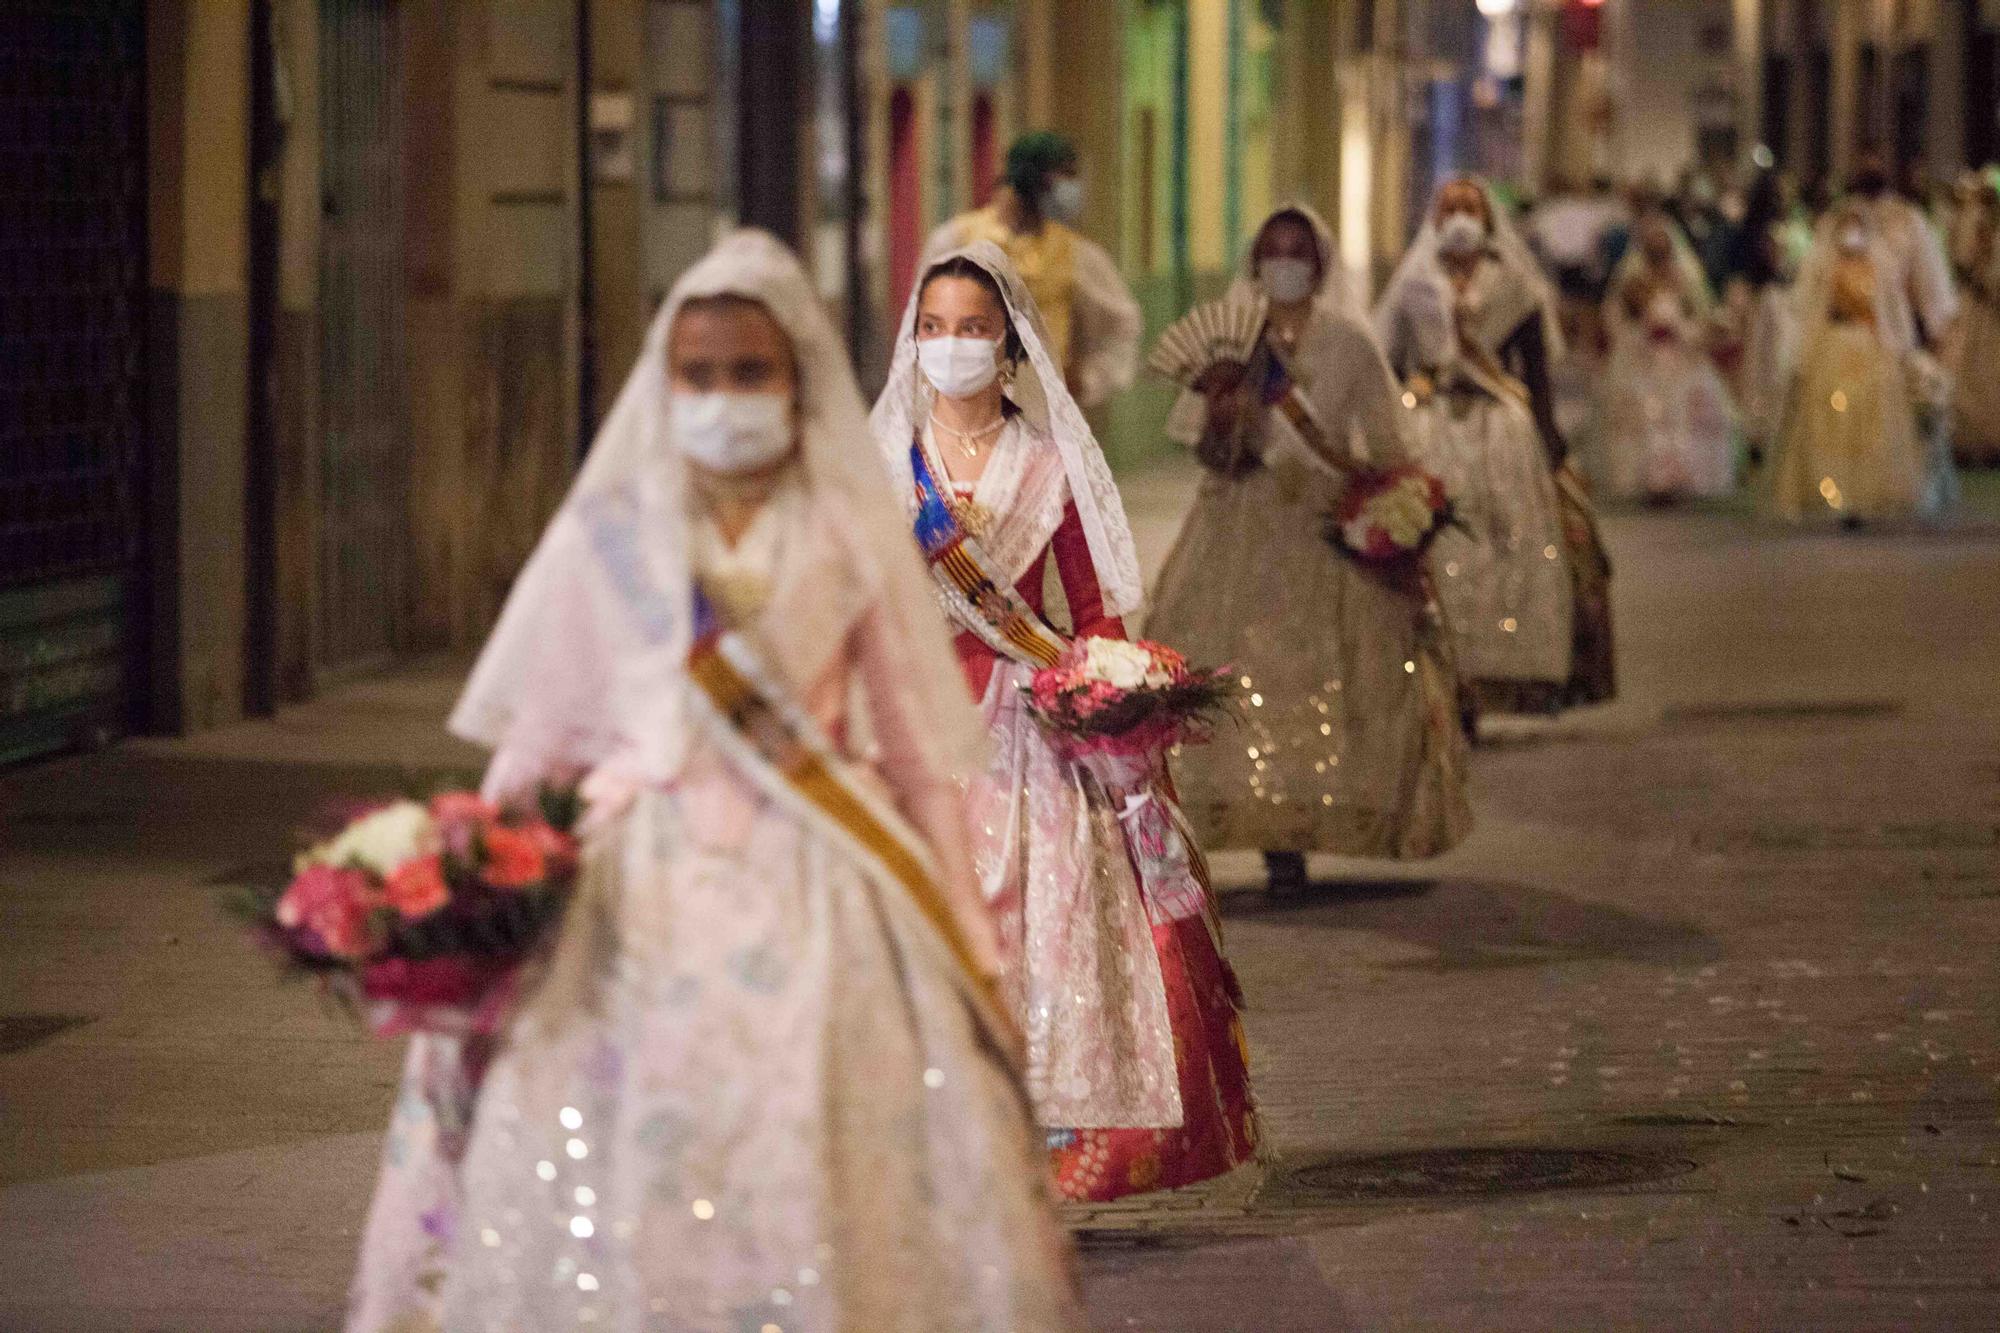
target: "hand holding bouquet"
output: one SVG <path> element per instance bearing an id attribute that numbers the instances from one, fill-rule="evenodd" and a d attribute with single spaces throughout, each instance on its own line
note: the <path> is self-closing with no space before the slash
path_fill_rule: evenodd
<path id="1" fill-rule="evenodd" d="M 1904 356 L 1904 370 L 1911 400 L 1920 414 L 1937 414 L 1943 412 L 1949 407 L 1953 385 L 1951 372 L 1934 356 L 1922 349 L 1913 349 Z"/>
<path id="2" fill-rule="evenodd" d="M 1029 709 L 1068 758 L 1094 772 L 1109 789 L 1131 789 L 1149 780 L 1161 754 L 1172 744 L 1207 740 L 1216 717 L 1236 692 L 1229 669 L 1192 668 L 1181 654 L 1158 643 L 1093 637 L 1077 640 L 1059 662 L 1037 672 L 1025 689 Z"/>
<path id="3" fill-rule="evenodd" d="M 1375 564 L 1415 563 L 1445 526 L 1456 521 L 1441 479 L 1412 464 L 1381 471 L 1357 474 L 1351 478 L 1337 510 L 1327 519 L 1326 536 L 1334 546 L 1360 561 Z"/>
<path id="4" fill-rule="evenodd" d="M 294 879 L 280 891 L 255 891 L 241 906 L 256 934 L 293 966 L 329 977 L 339 993 L 362 1004 L 374 1029 L 383 1034 L 419 1029 L 474 1033 L 492 1030 L 508 998 L 515 969 L 555 927 L 575 878 L 574 798 L 551 791 L 534 814 L 503 811 L 472 793 L 453 791 L 422 802 L 401 799 L 368 811 L 296 859 Z"/>

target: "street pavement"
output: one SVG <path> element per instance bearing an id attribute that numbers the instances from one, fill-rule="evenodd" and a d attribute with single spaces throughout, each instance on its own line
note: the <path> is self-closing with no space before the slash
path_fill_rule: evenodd
<path id="1" fill-rule="evenodd" d="M 1090 1311 L 1099 1330 L 1988 1329 L 2000 1326 L 2000 752 L 2000 509 L 1988 484 L 1972 518 L 1949 531 L 1796 534 L 1762 527 L 1732 509 L 1610 515 L 1624 696 L 1604 709 L 1494 726 L 1474 759 L 1477 833 L 1452 855 L 1417 866 L 1315 861 L 1316 888 L 1298 900 L 1266 900 L 1251 856 L 1218 857 L 1229 945 L 1249 997 L 1248 1027 L 1271 1160 L 1211 1187 L 1076 1212 Z M 479 760 L 439 731 L 463 664 L 433 663 L 342 689 L 273 721 L 34 765 L 0 775 L 0 1330 L 304 1330 L 336 1325 L 398 1063 L 302 986 L 281 986 L 215 905 L 229 885 L 281 874 L 293 831 L 336 796 L 424 787 Z M 1147 557 L 1157 564 L 1193 486 L 1184 468 L 1128 478 L 1128 498 Z"/>

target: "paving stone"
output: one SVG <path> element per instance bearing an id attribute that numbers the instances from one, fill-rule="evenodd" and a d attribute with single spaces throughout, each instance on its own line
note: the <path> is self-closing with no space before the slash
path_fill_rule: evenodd
<path id="1" fill-rule="evenodd" d="M 1473 762 L 1480 828 L 1458 852 L 1419 867 L 1315 860 L 1315 891 L 1279 904 L 1262 897 L 1254 855 L 1218 855 L 1228 943 L 1249 995 L 1247 1023 L 1271 1160 L 1198 1189 L 1072 1211 L 1093 1318 L 1100 1330 L 1984 1329 L 2000 1326 L 2000 722 L 2000 530 L 1791 535 L 1714 512 L 1611 514 L 1624 690 L 1617 704 L 1556 719 L 1497 722 Z M 0 1015 L 89 1016 L 0 1057 L 0 1329 L 322 1329 L 336 1322 L 397 1067 L 395 1049 L 360 1038 L 305 987 L 283 987 L 214 906 L 228 884 L 270 874 L 295 831 L 332 797 L 433 783 L 478 761 L 438 732 L 463 664 L 440 663 L 351 687 L 283 718 L 181 742 L 147 742 L 0 774 Z M 1297 1173 L 1320 1163 L 1492 1149 L 1639 1154 L 1692 1168 L 1623 1183 L 1387 1198 L 1300 1190 Z M 1165 470 L 1130 487 L 1142 548 L 1157 563 L 1191 489 L 1188 473 Z"/>

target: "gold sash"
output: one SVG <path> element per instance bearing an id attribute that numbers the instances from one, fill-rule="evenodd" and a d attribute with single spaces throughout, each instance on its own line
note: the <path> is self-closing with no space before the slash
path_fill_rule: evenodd
<path id="1" fill-rule="evenodd" d="M 856 852 L 902 889 L 958 965 L 964 993 L 995 1044 L 1011 1060 L 1019 1047 L 1014 1025 L 998 1001 L 994 978 L 984 972 L 936 878 L 918 838 L 899 817 L 851 783 L 827 738 L 763 667 L 746 637 L 720 625 L 705 594 L 697 587 L 695 601 L 696 634 L 687 659 L 688 675 L 720 724 L 716 735 L 745 773 L 774 798 L 785 801 L 831 826 Z"/>

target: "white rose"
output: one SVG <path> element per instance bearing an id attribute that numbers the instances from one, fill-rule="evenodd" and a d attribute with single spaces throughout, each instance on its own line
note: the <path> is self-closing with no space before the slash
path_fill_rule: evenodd
<path id="1" fill-rule="evenodd" d="M 1145 685 L 1152 664 L 1150 654 L 1130 643 L 1102 638 L 1092 638 L 1086 648 L 1086 670 L 1088 675 L 1121 690 L 1137 689 Z"/>
<path id="2" fill-rule="evenodd" d="M 433 823 L 427 807 L 415 801 L 401 799 L 352 823 L 323 848 L 322 859 L 333 866 L 354 865 L 384 876 L 426 849 L 433 830 Z"/>

